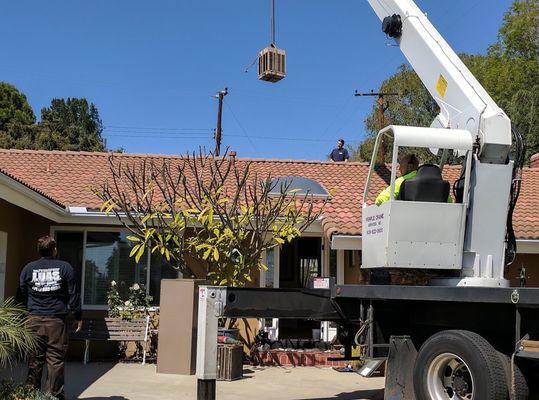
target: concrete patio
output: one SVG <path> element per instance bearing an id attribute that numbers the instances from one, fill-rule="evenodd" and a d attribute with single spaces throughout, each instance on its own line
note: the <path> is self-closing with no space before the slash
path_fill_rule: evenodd
<path id="1" fill-rule="evenodd" d="M 339 373 L 329 368 L 304 367 L 300 368 L 289 368 L 270 367 L 266 368 L 246 368 L 244 374 L 245 378 L 232 382 L 217 382 L 217 400 L 249 399 L 266 400 L 379 400 L 383 399 L 383 378 L 364 378 L 354 373 Z M 78 363 L 68 363 L 66 374 L 66 391 L 67 399 L 106 400 L 196 400 L 196 378 L 192 376 L 183 376 L 156 374 L 155 365 L 100 363 L 92 363 L 85 365 Z M 14 373 L 20 380 L 24 374 L 21 369 Z M 5 377 L 7 371 L 3 371 L 1 375 Z"/>

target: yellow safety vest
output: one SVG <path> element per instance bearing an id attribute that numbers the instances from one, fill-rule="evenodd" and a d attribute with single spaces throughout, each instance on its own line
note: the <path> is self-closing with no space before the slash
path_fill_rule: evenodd
<path id="1" fill-rule="evenodd" d="M 405 180 L 410 179 L 415 177 L 417 173 L 417 170 L 415 170 L 395 180 L 394 198 L 397 199 L 399 194 L 401 185 Z M 381 192 L 378 196 L 375 201 L 376 205 L 380 205 L 390 200 L 390 186 L 389 186 Z M 447 202 L 452 203 L 453 201 L 449 194 Z"/>

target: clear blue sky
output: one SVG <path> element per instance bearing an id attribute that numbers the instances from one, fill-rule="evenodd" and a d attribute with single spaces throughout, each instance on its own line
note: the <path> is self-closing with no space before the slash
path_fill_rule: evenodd
<path id="1" fill-rule="evenodd" d="M 363 137 L 363 122 L 372 104 L 372 99 L 353 98 L 354 90 L 368 91 L 376 88 L 405 60 L 398 48 L 387 46 L 379 21 L 365 0 L 276 0 L 277 16 L 277 44 L 287 51 L 288 75 L 281 83 L 273 84 L 257 81 L 256 65 L 247 73 L 243 72 L 254 60 L 259 50 L 269 43 L 269 0 L 142 0 L 42 1 L 19 0 L 4 2 L 0 16 L 0 34 L 2 50 L 0 65 L 0 80 L 12 83 L 25 93 L 36 113 L 54 97 L 85 97 L 97 105 L 105 127 L 104 135 L 109 148 L 123 147 L 130 152 L 179 154 L 202 146 L 213 147 L 212 130 L 215 125 L 217 100 L 211 96 L 226 85 L 229 89 L 224 110 L 224 145 L 239 152 L 237 156 L 306 159 L 324 159 L 338 137 L 357 144 Z M 510 6 L 511 0 L 418 0 L 418 4 L 457 52 L 482 53 L 494 41 L 504 13 Z"/>

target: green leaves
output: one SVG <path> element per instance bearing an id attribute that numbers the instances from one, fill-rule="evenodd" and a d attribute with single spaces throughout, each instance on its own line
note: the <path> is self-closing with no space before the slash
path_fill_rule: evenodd
<path id="1" fill-rule="evenodd" d="M 7 148 L 57 150 L 96 151 L 105 151 L 105 144 L 101 134 L 103 129 L 97 108 L 94 104 L 88 104 L 87 100 L 83 98 L 53 99 L 50 106 L 42 109 L 40 122 L 36 125 L 36 117 L 25 96 L 12 85 L 0 82 L 0 147 Z"/>
<path id="2" fill-rule="evenodd" d="M 145 243 L 141 243 L 134 245 L 130 252 L 129 256 L 132 257 L 134 256 L 136 262 L 138 263 L 143 255 L 145 251 L 146 248 Z"/>
<path id="3" fill-rule="evenodd" d="M 493 99 L 510 116 L 513 126 L 524 135 L 528 144 L 526 158 L 539 151 L 539 136 L 536 131 L 539 120 L 539 108 L 537 96 L 537 84 L 539 77 L 539 2 L 535 0 L 514 0 L 509 10 L 505 13 L 503 23 L 499 30 L 498 40 L 489 47 L 487 54 L 470 55 L 464 54 L 458 55 Z M 389 106 L 385 113 L 385 125 L 429 126 L 439 111 L 437 104 L 423 85 L 415 72 L 403 64 L 396 72 L 383 81 L 379 92 L 398 92 L 399 96 L 390 98 Z M 371 159 L 374 142 L 374 136 L 380 129 L 377 104 L 375 99 L 370 113 L 364 122 L 368 137 L 356 148 L 349 148 L 352 160 L 367 161 Z M 423 162 L 433 162 L 434 158 L 427 149 L 413 149 Z M 391 146 L 387 147 L 384 161 L 391 161 Z"/>
<path id="4" fill-rule="evenodd" d="M 108 215 L 116 206 L 115 201 L 114 203 L 113 199 L 109 198 L 108 200 L 104 201 L 101 205 L 99 209 L 101 212 L 105 212 Z"/>
<path id="5" fill-rule="evenodd" d="M 35 348 L 37 339 L 26 324 L 27 313 L 24 309 L 18 306 L 12 298 L 7 298 L 0 307 L 0 367 L 4 368 L 10 365 L 15 361 L 24 357 Z"/>

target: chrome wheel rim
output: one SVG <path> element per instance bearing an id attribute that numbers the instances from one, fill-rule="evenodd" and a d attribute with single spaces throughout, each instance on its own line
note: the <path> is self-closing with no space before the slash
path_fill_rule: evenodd
<path id="1" fill-rule="evenodd" d="M 427 388 L 431 399 L 436 400 L 474 400 L 474 383 L 472 374 L 467 364 L 459 357 L 451 353 L 442 353 L 434 358 L 434 360 L 430 363 L 427 374 Z"/>

